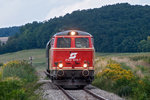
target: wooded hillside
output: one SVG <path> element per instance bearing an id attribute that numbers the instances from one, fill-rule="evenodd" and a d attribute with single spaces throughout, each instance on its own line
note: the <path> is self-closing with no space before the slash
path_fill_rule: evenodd
<path id="1" fill-rule="evenodd" d="M 50 19 L 50 20 L 38 23 L 38 22 L 29 23 L 21 27 L 20 32 L 22 34 L 17 34 L 9 39 L 7 45 L 1 47 L 0 53 L 11 52 L 25 49 L 38 48 L 45 48 L 47 42 L 51 37 L 51 36 L 57 32 L 64 30 L 73 29 L 77 29 L 91 33 L 94 36 L 95 48 L 97 52 L 137 52 L 141 51 L 145 52 L 150 51 L 150 46 L 148 46 L 150 43 L 148 36 L 150 36 L 150 6 L 131 5 L 126 3 L 122 3 L 124 4 L 118 4 L 106 6 L 99 8 L 77 11 L 75 11 L 62 17 Z M 146 42 L 141 42 L 144 41 Z"/>
<path id="2" fill-rule="evenodd" d="M 7 28 L 0 28 L 0 37 L 7 37 L 12 36 L 17 33 L 19 33 L 19 31 L 20 27 L 9 27 Z"/>

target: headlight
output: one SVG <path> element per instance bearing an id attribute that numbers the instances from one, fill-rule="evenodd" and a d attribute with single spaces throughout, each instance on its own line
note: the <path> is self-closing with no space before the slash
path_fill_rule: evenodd
<path id="1" fill-rule="evenodd" d="M 61 63 L 57 66 L 60 68 L 64 67 L 63 66 L 63 64 Z"/>
<path id="2" fill-rule="evenodd" d="M 75 35 L 76 34 L 73 30 L 71 33 L 71 35 Z"/>
<path id="3" fill-rule="evenodd" d="M 83 64 L 83 67 L 86 68 L 87 66 L 87 64 Z"/>

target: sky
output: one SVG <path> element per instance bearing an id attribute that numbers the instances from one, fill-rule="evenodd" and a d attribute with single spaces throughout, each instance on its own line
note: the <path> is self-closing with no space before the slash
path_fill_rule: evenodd
<path id="1" fill-rule="evenodd" d="M 63 16 L 67 13 L 71 13 L 72 11 L 86 9 L 95 8 L 99 8 L 103 6 L 112 4 L 121 3 L 128 3 L 134 5 L 136 4 L 141 5 L 150 5 L 150 0 L 0 0 L 0 28 L 7 27 L 24 25 L 24 24 L 33 22 L 34 21 L 42 22 L 43 21 L 48 20 L 51 18 L 57 17 L 59 16 Z"/>

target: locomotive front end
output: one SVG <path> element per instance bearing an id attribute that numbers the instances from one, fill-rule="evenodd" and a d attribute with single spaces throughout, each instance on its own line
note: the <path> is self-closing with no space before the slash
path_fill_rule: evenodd
<path id="1" fill-rule="evenodd" d="M 55 34 L 52 39 L 50 43 L 49 41 L 49 46 L 47 52 L 50 52 L 46 54 L 50 56 L 48 56 L 48 69 L 49 75 L 53 82 L 54 83 L 58 85 L 73 85 L 84 86 L 91 83 L 93 81 L 94 77 L 94 53 L 93 38 L 89 33 L 75 30 L 76 31 L 68 30 L 70 31 L 66 31 Z"/>

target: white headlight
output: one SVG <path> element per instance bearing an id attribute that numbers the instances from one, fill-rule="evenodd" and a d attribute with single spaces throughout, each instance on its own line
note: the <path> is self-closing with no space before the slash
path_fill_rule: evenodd
<path id="1" fill-rule="evenodd" d="M 63 64 L 61 62 L 58 66 L 60 67 L 58 68 L 62 68 L 63 66 Z"/>
<path id="2" fill-rule="evenodd" d="M 86 68 L 87 66 L 87 64 L 83 64 L 83 67 Z"/>
<path id="3" fill-rule="evenodd" d="M 76 34 L 73 30 L 71 33 L 71 35 L 75 35 Z"/>

